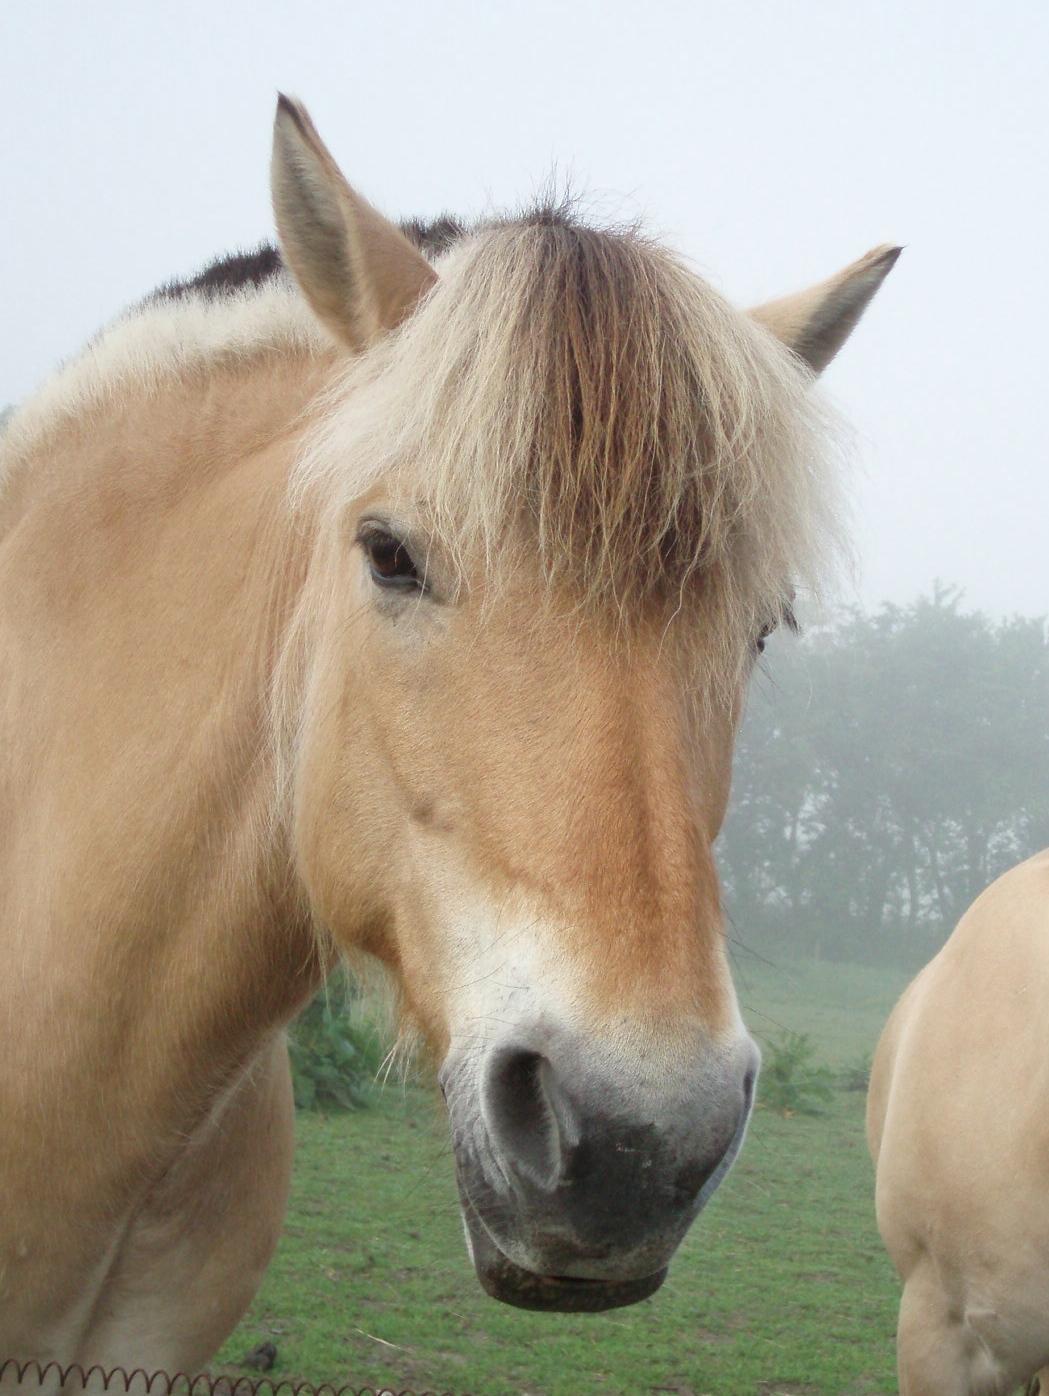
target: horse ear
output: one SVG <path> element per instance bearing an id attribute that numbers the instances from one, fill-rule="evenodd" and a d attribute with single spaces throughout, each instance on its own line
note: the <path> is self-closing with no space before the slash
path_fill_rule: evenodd
<path id="1" fill-rule="evenodd" d="M 851 333 L 870 301 L 903 250 L 900 246 L 884 245 L 874 249 L 829 279 L 806 290 L 752 309 L 749 314 L 785 344 L 818 374 L 828 365 Z"/>
<path id="2" fill-rule="evenodd" d="M 275 119 L 271 179 L 276 224 L 284 260 L 316 314 L 335 336 L 355 351 L 366 348 L 408 316 L 437 277 L 427 261 L 402 233 L 350 187 L 317 132 L 303 104 L 280 95 Z"/>

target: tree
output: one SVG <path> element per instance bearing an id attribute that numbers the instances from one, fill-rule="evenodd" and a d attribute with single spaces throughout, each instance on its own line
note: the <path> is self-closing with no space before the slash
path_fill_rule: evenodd
<path id="1" fill-rule="evenodd" d="M 720 846 L 728 910 L 744 940 L 770 941 L 778 950 L 843 958 L 925 958 L 946 936 L 965 907 L 998 873 L 1049 843 L 1049 635 L 1045 620 L 1019 617 L 997 622 L 962 609 L 959 591 L 942 586 L 907 607 L 886 605 L 873 614 L 850 610 L 799 640 L 776 636 L 762 674 L 757 676 L 738 743 L 733 801 Z"/>

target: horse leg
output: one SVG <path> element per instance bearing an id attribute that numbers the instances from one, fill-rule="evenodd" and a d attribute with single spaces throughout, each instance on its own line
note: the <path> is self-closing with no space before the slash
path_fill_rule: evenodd
<path id="1" fill-rule="evenodd" d="M 282 1035 L 253 1067 L 223 1107 L 143 1205 L 132 1224 L 96 1309 L 78 1361 L 83 1365 L 193 1372 L 207 1362 L 238 1322 L 256 1292 L 277 1241 L 285 1211 L 293 1144 L 293 1107 L 287 1051 Z"/>
<path id="2" fill-rule="evenodd" d="M 897 1359 L 900 1396 L 1005 1396 L 1010 1388 L 1007 1374 L 971 1323 L 967 1322 L 963 1306 L 952 1301 L 933 1276 L 923 1266 L 909 1276 L 905 1284 L 900 1307 L 897 1337 Z"/>

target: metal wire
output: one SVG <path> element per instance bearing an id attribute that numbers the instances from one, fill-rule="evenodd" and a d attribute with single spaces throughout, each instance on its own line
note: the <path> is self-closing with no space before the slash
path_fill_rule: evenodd
<path id="1" fill-rule="evenodd" d="M 192 1377 L 185 1373 L 147 1372 L 140 1367 L 128 1371 L 120 1366 L 107 1370 L 95 1365 L 85 1369 L 78 1364 L 62 1365 L 54 1361 L 45 1362 L 7 1359 L 0 1363 L 0 1393 L 13 1389 L 4 1383 L 14 1376 L 17 1391 L 45 1388 L 56 1381 L 61 1392 L 104 1392 L 119 1396 L 263 1396 L 363 1396 L 470 1396 L 466 1393 L 425 1391 L 418 1393 L 407 1388 L 314 1384 L 283 1379 L 236 1377 L 203 1373 Z"/>

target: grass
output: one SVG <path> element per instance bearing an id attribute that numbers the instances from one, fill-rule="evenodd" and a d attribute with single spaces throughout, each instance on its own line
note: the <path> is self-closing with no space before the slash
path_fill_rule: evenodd
<path id="1" fill-rule="evenodd" d="M 291 1205 L 282 1241 L 258 1298 L 215 1365 L 240 1374 L 239 1358 L 263 1340 L 275 1342 L 279 1355 L 273 1377 L 497 1396 L 594 1396 L 598 1393 L 675 1393 L 679 1396 L 865 1396 L 894 1390 L 895 1279 L 874 1228 L 871 1169 L 863 1140 L 863 1094 L 838 1092 L 825 1115 L 787 1118 L 759 1108 L 740 1162 L 690 1233 L 658 1294 L 641 1304 L 604 1315 L 534 1315 L 496 1304 L 482 1294 L 466 1258 L 445 1127 L 431 1092 L 389 1088 L 374 1109 L 330 1117 L 302 1114 Z M 839 1069 L 869 1051 L 906 976 L 841 966 L 772 967 L 758 962 L 736 966 L 743 1013 L 758 1037 L 789 1029 L 810 1033 L 825 1063 Z"/>
<path id="2" fill-rule="evenodd" d="M 742 953 L 734 957 L 733 972 L 742 1012 L 752 1033 L 760 1040 L 776 1037 L 785 1030 L 808 1033 L 818 1047 L 821 1061 L 838 1071 L 873 1050 L 891 1008 L 913 975 L 912 971 L 812 962 L 774 964 Z"/>

